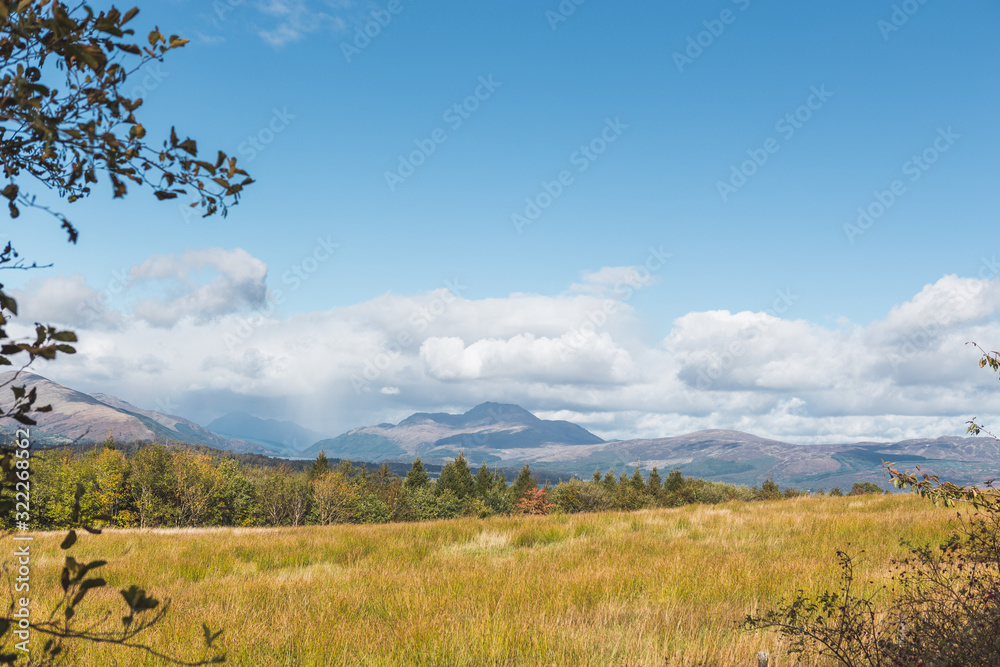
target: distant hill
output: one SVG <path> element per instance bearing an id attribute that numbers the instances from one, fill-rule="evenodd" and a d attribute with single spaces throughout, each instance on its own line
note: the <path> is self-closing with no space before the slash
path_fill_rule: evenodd
<path id="1" fill-rule="evenodd" d="M 214 432 L 241 439 L 250 442 L 254 442 L 281 452 L 296 454 L 304 448 L 322 438 L 322 434 L 310 430 L 289 421 L 280 421 L 272 419 L 263 419 L 241 412 L 232 412 L 210 422 L 206 427 Z"/>
<path id="2" fill-rule="evenodd" d="M 552 445 L 571 447 L 602 444 L 603 440 L 580 426 L 564 421 L 543 420 L 517 405 L 486 402 L 462 414 L 434 413 L 415 413 L 396 425 L 384 424 L 354 429 L 335 438 L 319 441 L 302 452 L 302 456 L 314 456 L 322 449 L 328 456 L 349 457 L 372 461 L 413 458 L 419 456 L 428 461 L 451 459 L 461 451 L 475 463 L 485 462 L 491 464 L 510 458 L 510 451 L 531 450 Z"/>
<path id="3" fill-rule="evenodd" d="M 890 443 L 867 442 L 824 445 L 797 445 L 730 430 L 707 430 L 671 437 L 607 442 L 571 422 L 542 420 L 517 405 L 485 403 L 462 414 L 416 413 L 396 424 L 382 424 L 354 429 L 335 438 L 319 441 L 301 454 L 314 457 L 322 448 L 327 455 L 369 461 L 410 461 L 418 455 L 425 461 L 442 462 L 462 452 L 471 462 L 514 468 L 526 464 L 590 479 L 595 469 L 631 472 L 637 465 L 647 471 L 656 466 L 662 473 L 677 468 L 687 475 L 755 487 L 770 477 L 781 485 L 810 489 L 841 487 L 847 491 L 855 482 L 871 482 L 889 488 L 880 461 L 891 461 L 906 469 L 921 468 L 955 482 L 980 484 L 995 477 L 1000 469 L 1000 442 L 990 438 L 946 437 Z"/>
<path id="4" fill-rule="evenodd" d="M 52 412 L 31 414 L 37 425 L 30 428 L 34 444 L 47 445 L 101 441 L 111 435 L 121 441 L 146 440 L 174 440 L 206 445 L 232 451 L 274 455 L 281 452 L 254 443 L 224 437 L 186 419 L 139 408 L 123 400 L 104 394 L 85 394 L 32 373 L 21 373 L 15 384 L 37 389 L 37 406 L 52 404 Z M 8 387 L 0 391 L 0 405 L 9 406 L 13 400 Z M 10 379 L 14 372 L 0 373 L 0 384 Z M 1 431 L 12 431 L 16 426 L 12 423 L 2 425 Z"/>
<path id="5" fill-rule="evenodd" d="M 589 479 L 595 468 L 630 473 L 637 466 L 648 471 L 654 466 L 664 473 L 678 467 L 685 475 L 754 486 L 771 477 L 783 487 L 814 489 L 838 486 L 847 491 L 854 482 L 872 482 L 888 488 L 881 461 L 892 461 L 905 470 L 920 469 L 960 484 L 979 484 L 1000 476 L 1000 442 L 991 438 L 955 436 L 881 443 L 868 442 L 822 445 L 796 445 L 732 430 L 708 430 L 668 437 L 607 442 L 578 425 L 565 421 L 542 420 L 518 405 L 487 402 L 461 414 L 416 413 L 396 424 L 385 423 L 353 429 L 335 438 L 322 439 L 296 453 L 295 444 L 312 441 L 318 435 L 295 424 L 232 413 L 211 423 L 209 429 L 183 418 L 137 407 L 107 394 L 85 394 L 33 374 L 23 373 L 18 381 L 38 390 L 39 404 L 53 404 L 53 412 L 34 414 L 39 424 L 31 429 L 35 445 L 99 442 L 110 434 L 120 441 L 175 440 L 243 453 L 314 458 L 322 448 L 328 457 L 375 463 L 386 461 L 405 466 L 419 455 L 425 463 L 439 465 L 463 452 L 474 466 L 484 463 L 514 471 L 526 463 L 555 477 L 562 472 Z M 10 405 L 10 390 L 0 390 L 0 405 Z M 0 431 L 13 431 L 15 423 L 0 424 Z M 11 373 L 1 373 L 0 383 L 10 378 Z"/>

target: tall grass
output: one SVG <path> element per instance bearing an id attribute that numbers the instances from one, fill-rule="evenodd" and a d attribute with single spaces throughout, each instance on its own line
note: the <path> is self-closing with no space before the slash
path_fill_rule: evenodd
<path id="1" fill-rule="evenodd" d="M 899 541 L 936 542 L 948 533 L 950 513 L 911 496 L 870 496 L 854 498 L 806 497 L 791 500 L 593 514 L 475 518 L 409 524 L 167 530 L 110 530 L 99 536 L 84 535 L 72 551 L 77 560 L 104 557 L 109 589 L 95 594 L 86 606 L 120 615 L 118 588 L 138 581 L 159 596 L 172 598 L 171 614 L 145 638 L 148 643 L 188 657 L 200 656 L 202 622 L 226 629 L 220 640 L 231 665 L 446 665 L 450 666 L 517 665 L 752 665 L 758 650 L 771 651 L 774 665 L 786 665 L 780 640 L 772 635 L 746 633 L 737 627 L 742 619 L 803 588 L 808 593 L 838 586 L 837 548 L 865 554 L 857 579 L 875 587 L 889 578 L 888 560 L 905 552 Z M 44 533 L 33 542 L 32 606 L 36 614 L 50 607 L 59 592 L 60 534 Z M 77 656 L 74 665 L 160 664 L 136 652 L 99 646 Z"/>

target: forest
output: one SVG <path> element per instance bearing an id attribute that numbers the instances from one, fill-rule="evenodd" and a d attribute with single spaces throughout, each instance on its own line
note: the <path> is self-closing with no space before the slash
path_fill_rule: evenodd
<path id="1" fill-rule="evenodd" d="M 686 477 L 676 468 L 663 478 L 655 468 L 645 477 L 637 467 L 630 473 L 595 470 L 592 479 L 540 483 L 527 463 L 511 484 L 503 471 L 483 466 L 473 470 L 462 454 L 446 464 L 435 478 L 417 458 L 403 478 L 385 464 L 376 469 L 348 461 L 332 462 L 321 452 L 314 462 L 296 461 L 276 466 L 266 457 L 242 456 L 177 443 L 136 445 L 109 439 L 93 447 L 39 450 L 30 459 L 31 528 L 52 531 L 70 526 L 78 483 L 82 483 L 81 520 L 99 526 L 128 527 L 283 526 L 402 522 L 471 516 L 592 512 L 680 506 L 693 503 L 770 500 L 795 497 L 806 493 L 792 488 L 782 490 L 770 479 L 756 489 Z M 855 484 L 850 494 L 883 492 L 877 485 Z M 831 495 L 841 495 L 840 489 L 831 489 Z"/>

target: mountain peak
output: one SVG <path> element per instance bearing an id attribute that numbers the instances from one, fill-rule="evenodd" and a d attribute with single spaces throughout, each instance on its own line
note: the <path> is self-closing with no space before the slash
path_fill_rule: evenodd
<path id="1" fill-rule="evenodd" d="M 462 424 L 468 425 L 510 423 L 527 424 L 532 424 L 542 421 L 529 411 L 515 404 L 505 404 L 494 402 L 484 402 L 465 412 L 461 417 Z"/>

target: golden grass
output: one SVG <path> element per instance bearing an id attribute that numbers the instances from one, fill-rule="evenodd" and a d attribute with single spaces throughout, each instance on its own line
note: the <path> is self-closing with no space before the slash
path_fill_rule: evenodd
<path id="1" fill-rule="evenodd" d="M 772 502 L 565 516 L 470 519 L 407 524 L 266 529 L 110 530 L 101 536 L 83 536 L 70 553 L 80 560 L 104 557 L 109 588 L 87 600 L 88 614 L 106 608 L 116 619 L 123 607 L 116 590 L 139 581 L 156 596 L 173 598 L 169 617 L 145 637 L 147 643 L 190 658 L 201 656 L 201 622 L 226 630 L 220 639 L 230 665 L 417 665 L 434 666 L 567 665 L 755 665 L 757 650 L 770 650 L 776 666 L 792 665 L 778 636 L 743 632 L 738 626 L 746 614 L 763 610 L 800 588 L 810 592 L 838 586 L 837 548 L 864 555 L 857 581 L 885 582 L 890 559 L 905 552 L 899 541 L 935 542 L 948 533 L 950 512 L 910 496 L 875 496 L 860 498 L 803 498 Z M 32 607 L 36 617 L 57 599 L 61 533 L 38 534 L 32 548 Z M 77 656 L 73 664 L 116 665 L 162 664 L 135 651 L 105 646 Z"/>

